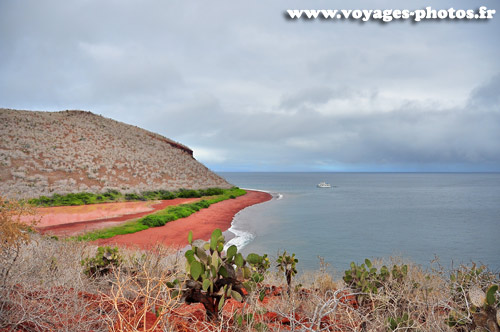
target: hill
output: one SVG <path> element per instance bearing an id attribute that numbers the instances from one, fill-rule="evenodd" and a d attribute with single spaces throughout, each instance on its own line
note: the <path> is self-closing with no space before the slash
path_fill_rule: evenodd
<path id="1" fill-rule="evenodd" d="M 233 186 L 197 161 L 188 147 L 152 132 L 84 111 L 41 112 L 0 109 L 0 195 L 29 198 L 57 193 L 61 194 L 86 191 L 99 192 L 114 189 L 123 192 L 137 192 L 149 190 L 176 190 L 181 188 L 198 189 L 213 187 L 228 188 Z"/>

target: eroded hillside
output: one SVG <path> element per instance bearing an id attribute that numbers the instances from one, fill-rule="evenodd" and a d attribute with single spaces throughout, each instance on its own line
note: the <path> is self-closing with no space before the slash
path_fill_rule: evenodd
<path id="1" fill-rule="evenodd" d="M 60 194 L 85 191 L 100 192 L 110 189 L 114 189 L 124 192 L 136 192 L 148 190 L 174 190 L 182 188 L 198 189 L 212 187 L 230 188 L 230 184 L 194 159 L 192 152 L 188 147 L 146 130 L 82 111 L 41 112 L 0 109 L 0 194 L 18 197 L 35 197 L 56 193 Z"/>

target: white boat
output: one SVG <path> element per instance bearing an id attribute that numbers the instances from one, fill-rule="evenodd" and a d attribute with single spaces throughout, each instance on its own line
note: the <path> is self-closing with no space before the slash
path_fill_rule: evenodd
<path id="1" fill-rule="evenodd" d="M 325 182 L 322 182 L 318 184 L 317 187 L 320 188 L 331 188 L 331 185 Z"/>

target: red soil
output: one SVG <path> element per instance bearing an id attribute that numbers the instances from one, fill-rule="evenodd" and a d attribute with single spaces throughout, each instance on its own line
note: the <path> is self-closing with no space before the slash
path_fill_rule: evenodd
<path id="1" fill-rule="evenodd" d="M 226 200 L 212 205 L 208 208 L 200 210 L 188 217 L 167 223 L 165 226 L 152 228 L 132 234 L 120 235 L 107 239 L 96 240 L 96 244 L 101 245 L 114 245 L 138 247 L 142 249 L 150 249 L 159 244 L 180 248 L 188 245 L 187 239 L 188 231 L 193 230 L 193 239 L 199 239 L 208 240 L 214 229 L 218 228 L 224 231 L 228 229 L 231 225 L 234 215 L 241 210 L 249 206 L 267 201 L 273 197 L 270 194 L 262 192 L 247 190 L 248 193 L 235 199 Z"/>
<path id="2" fill-rule="evenodd" d="M 174 305 L 157 298 L 149 298 L 145 304 L 143 295 L 132 299 L 116 298 L 102 293 L 98 295 L 84 292 L 73 294 L 74 290 L 56 286 L 48 291 L 27 289 L 19 285 L 16 288 L 16 300 L 22 299 L 22 307 L 16 303 L 10 310 L 19 310 L 31 313 L 15 325 L 0 328 L 0 332 L 20 332 L 37 331 L 44 332 L 64 330 L 73 324 L 82 326 L 86 323 L 89 328 L 99 320 L 98 312 L 104 320 L 114 316 L 114 327 L 109 327 L 109 331 L 138 331 L 161 332 L 165 330 L 160 326 L 166 322 L 172 331 L 182 332 L 215 331 L 221 331 L 222 322 L 224 322 L 224 331 L 236 330 L 238 326 L 246 329 L 250 321 L 255 327 L 257 323 L 265 325 L 267 331 L 296 331 L 299 326 L 301 330 L 318 328 L 324 331 L 359 331 L 361 327 L 359 322 L 353 319 L 349 313 L 349 308 L 357 309 L 358 305 L 355 296 L 347 294 L 339 298 L 342 305 L 339 312 L 335 312 L 334 316 L 326 314 L 313 326 L 309 316 L 304 312 L 301 306 L 293 313 L 284 314 L 274 311 L 278 304 L 287 300 L 283 297 L 284 293 L 282 287 L 264 286 L 266 293 L 265 297 L 260 304 L 267 309 L 264 314 L 256 312 L 248 304 L 239 302 L 231 298 L 227 299 L 221 312 L 221 321 L 208 321 L 205 307 L 200 303 Z M 74 301 L 76 294 L 81 308 L 75 308 L 75 302 L 54 299 L 54 294 L 58 294 Z M 246 318 L 238 323 L 235 319 L 236 315 L 245 318 L 245 313 L 252 313 L 252 318 Z M 313 292 L 302 288 L 300 296 L 307 297 Z M 296 324 L 294 329 L 291 319 Z M 130 328 L 124 330 L 124 325 Z M 255 295 L 245 294 L 246 297 Z M 159 313 L 158 308 L 164 309 Z M 100 321 L 100 326 L 105 325 Z M 341 310 L 346 307 L 346 311 Z"/>
<path id="3" fill-rule="evenodd" d="M 126 202 L 108 203 L 79 206 L 70 206 L 43 208 L 37 209 L 38 215 L 41 215 L 41 220 L 36 227 L 43 234 L 48 233 L 54 235 L 64 236 L 80 234 L 91 230 L 114 226 L 121 223 L 147 215 L 172 205 L 177 205 L 192 202 L 200 199 L 197 198 L 177 198 L 172 200 L 165 200 L 157 202 Z"/>

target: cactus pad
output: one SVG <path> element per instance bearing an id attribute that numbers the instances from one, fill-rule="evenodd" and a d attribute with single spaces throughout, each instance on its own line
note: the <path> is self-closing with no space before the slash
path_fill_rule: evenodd
<path id="1" fill-rule="evenodd" d="M 480 288 L 477 286 L 472 286 L 469 291 L 469 298 L 472 304 L 477 307 L 481 307 L 485 304 L 486 300 L 486 295 L 484 291 Z"/>

